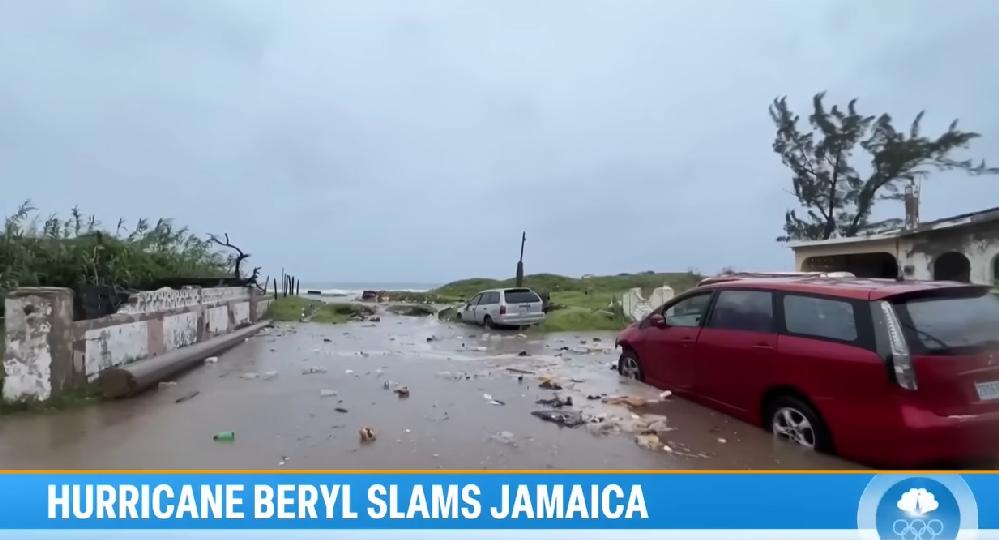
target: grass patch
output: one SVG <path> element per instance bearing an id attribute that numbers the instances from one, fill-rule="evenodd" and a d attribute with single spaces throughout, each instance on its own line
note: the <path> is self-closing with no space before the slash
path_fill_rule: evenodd
<path id="1" fill-rule="evenodd" d="M 314 322 L 329 324 L 340 324 L 374 315 L 375 309 L 367 305 L 351 303 L 327 303 L 317 300 L 308 299 L 297 296 L 279 297 L 270 304 L 265 314 L 266 317 L 276 321 L 300 321 L 303 316 Z"/>
<path id="2" fill-rule="evenodd" d="M 375 308 L 361 304 L 339 303 L 341 304 L 321 304 L 315 308 L 314 312 L 311 318 L 312 322 L 331 324 L 340 324 L 355 320 L 362 320 L 367 317 L 375 314 Z"/>
<path id="3" fill-rule="evenodd" d="M 595 310 L 582 307 L 569 306 L 550 312 L 546 315 L 546 319 L 536 327 L 539 332 L 587 331 L 615 331 L 623 329 L 628 325 L 629 321 L 619 310 Z"/>
<path id="4" fill-rule="evenodd" d="M 97 384 L 91 383 L 79 388 L 73 389 L 44 401 L 29 399 L 8 402 L 0 400 L 0 415 L 5 415 L 21 413 L 45 413 L 56 412 L 96 403 L 102 401 L 100 390 Z"/>
<path id="5" fill-rule="evenodd" d="M 634 287 L 640 287 L 647 296 L 656 286 L 669 285 L 678 293 L 694 287 L 703 276 L 692 272 L 681 273 L 657 273 L 623 274 L 612 276 L 597 276 L 585 278 L 574 278 L 552 274 L 534 274 L 525 276 L 524 285 L 538 292 L 550 292 L 554 295 L 558 292 L 574 292 L 607 293 L 617 296 Z M 485 289 L 511 287 L 515 286 L 515 279 L 498 280 L 486 278 L 473 278 L 449 283 L 429 292 L 442 297 L 458 298 L 462 301 Z"/>
<path id="6" fill-rule="evenodd" d="M 290 296 L 286 297 L 281 297 L 271 302 L 266 311 L 264 316 L 275 321 L 299 321 L 303 315 L 310 316 L 317 306 L 322 305 L 322 301 L 306 299 L 298 296 Z"/>

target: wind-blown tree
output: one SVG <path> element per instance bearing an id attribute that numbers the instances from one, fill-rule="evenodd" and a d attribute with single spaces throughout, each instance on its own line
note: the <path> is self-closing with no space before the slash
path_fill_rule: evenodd
<path id="1" fill-rule="evenodd" d="M 944 133 L 934 138 L 921 135 L 919 126 L 925 112 L 917 114 L 907 131 L 896 130 L 889 115 L 865 116 L 856 111 L 856 98 L 848 103 L 845 111 L 836 106 L 826 110 L 823 92 L 813 96 L 813 113 L 807 118 L 811 129 L 799 130 L 798 115 L 789 110 L 785 97 L 775 99 L 768 110 L 777 129 L 773 148 L 792 173 L 794 192 L 806 214 L 799 217 L 797 210 L 788 210 L 785 216 L 784 234 L 777 240 L 827 239 L 836 235 L 846 237 L 881 228 L 896 220 L 874 223 L 869 222 L 873 206 L 877 200 L 903 198 L 905 183 L 926 176 L 929 172 L 959 169 L 971 174 L 996 174 L 999 169 L 987 167 L 984 161 L 958 160 L 950 157 L 955 150 L 966 148 L 971 140 L 980 137 L 978 133 L 959 130 L 955 119 Z M 861 151 L 866 154 L 865 158 L 853 157 Z"/>

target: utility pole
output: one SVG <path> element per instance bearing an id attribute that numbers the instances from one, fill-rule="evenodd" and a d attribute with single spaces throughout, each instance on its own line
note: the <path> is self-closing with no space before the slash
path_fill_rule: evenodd
<path id="1" fill-rule="evenodd" d="M 520 250 L 520 258 L 517 264 L 516 283 L 517 288 L 523 286 L 524 273 L 523 260 L 524 248 L 526 241 L 526 231 L 522 231 L 522 240 Z"/>

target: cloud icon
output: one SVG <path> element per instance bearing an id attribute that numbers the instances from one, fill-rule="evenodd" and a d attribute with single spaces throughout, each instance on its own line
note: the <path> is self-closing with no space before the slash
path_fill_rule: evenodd
<path id="1" fill-rule="evenodd" d="M 897 508 L 915 517 L 921 517 L 939 508 L 939 504 L 933 493 L 924 488 L 912 488 L 902 494 L 897 504 Z"/>

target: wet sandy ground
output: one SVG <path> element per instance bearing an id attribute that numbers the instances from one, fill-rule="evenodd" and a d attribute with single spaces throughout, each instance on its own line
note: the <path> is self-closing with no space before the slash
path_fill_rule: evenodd
<path id="1" fill-rule="evenodd" d="M 439 323 L 435 318 L 410 318 L 381 313 L 381 322 L 332 326 L 308 323 L 279 325 L 220 356 L 218 363 L 202 365 L 178 377 L 175 383 L 134 398 L 57 413 L 0 417 L 0 468 L 124 468 L 469 469 L 750 469 L 853 468 L 857 465 L 776 442 L 764 431 L 676 397 L 633 410 L 586 397 L 627 395 L 659 401 L 659 390 L 622 379 L 608 367 L 616 360 L 612 333 L 529 336 L 513 331 L 485 332 L 479 327 Z M 574 410 L 603 421 L 568 428 L 540 420 L 529 412 L 546 409 L 535 400 L 571 396 Z M 638 445 L 635 437 L 651 423 L 660 431 L 654 450 Z M 539 388 L 540 377 L 547 375 L 564 387 L 560 392 Z M 365 426 L 373 427 L 377 440 L 362 444 L 358 431 Z M 213 442 L 216 431 L 235 431 L 234 443 Z M 411 395 L 403 399 L 387 388 L 406 385 Z M 196 393 L 194 397 L 178 403 L 176 399 Z"/>

